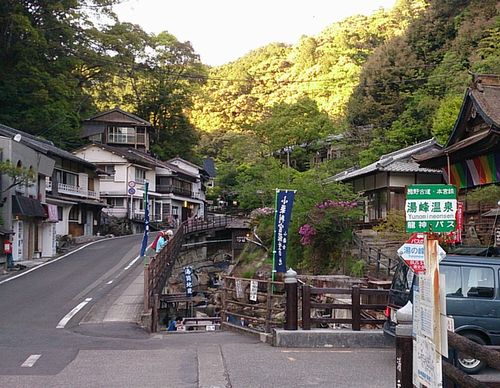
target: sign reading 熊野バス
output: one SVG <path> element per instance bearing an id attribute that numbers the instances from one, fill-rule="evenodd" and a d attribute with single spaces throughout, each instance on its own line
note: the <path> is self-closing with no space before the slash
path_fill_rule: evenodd
<path id="1" fill-rule="evenodd" d="M 406 228 L 407 232 L 450 232 L 456 230 L 457 194 L 456 186 L 450 185 L 417 184 L 408 186 L 405 205 L 406 217 Z"/>

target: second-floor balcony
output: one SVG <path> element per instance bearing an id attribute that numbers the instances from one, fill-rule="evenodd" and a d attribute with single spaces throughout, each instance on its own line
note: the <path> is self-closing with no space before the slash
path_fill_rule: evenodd
<path id="1" fill-rule="evenodd" d="M 156 188 L 156 192 L 165 194 L 169 194 L 171 193 L 177 195 L 193 198 L 194 198 L 194 193 L 190 190 L 175 186 L 171 185 L 158 185 L 157 183 Z"/>
<path id="2" fill-rule="evenodd" d="M 73 185 L 66 184 L 62 183 L 58 183 L 57 193 L 81 197 L 89 198 L 94 199 L 98 199 L 98 192 L 86 189 Z M 53 182 L 50 180 L 46 180 L 46 191 L 53 191 Z"/>

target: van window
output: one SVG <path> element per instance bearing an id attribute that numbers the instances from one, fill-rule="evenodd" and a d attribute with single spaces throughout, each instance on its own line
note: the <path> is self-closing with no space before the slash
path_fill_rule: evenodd
<path id="1" fill-rule="evenodd" d="M 445 275 L 445 290 L 446 296 L 457 297 L 463 297 L 462 290 L 462 278 L 460 268 L 459 266 L 440 265 L 440 273 Z"/>
<path id="2" fill-rule="evenodd" d="M 392 286 L 391 288 L 399 291 L 406 292 L 410 290 L 413 282 L 414 273 L 408 266 L 401 262 L 400 262 L 394 275 Z"/>
<path id="3" fill-rule="evenodd" d="M 481 298 L 494 298 L 494 273 L 492 268 L 484 267 L 470 267 L 464 266 L 462 269 L 464 293 L 466 297 Z"/>

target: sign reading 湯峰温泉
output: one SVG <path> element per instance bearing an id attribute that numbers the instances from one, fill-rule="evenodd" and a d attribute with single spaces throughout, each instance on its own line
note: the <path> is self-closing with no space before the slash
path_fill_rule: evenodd
<path id="1" fill-rule="evenodd" d="M 408 186 L 407 191 L 405 208 L 406 214 L 406 232 L 450 232 L 456 230 L 457 195 L 457 191 L 456 187 L 452 185 L 430 184 L 419 184 Z"/>

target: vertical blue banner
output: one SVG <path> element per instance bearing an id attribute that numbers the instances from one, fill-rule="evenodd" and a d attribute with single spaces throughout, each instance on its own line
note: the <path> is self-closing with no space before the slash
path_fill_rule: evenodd
<path id="1" fill-rule="evenodd" d="M 188 267 L 184 267 L 184 273 L 185 283 L 186 295 L 187 297 L 191 297 L 193 292 L 193 280 L 192 282 L 193 268 L 190 266 L 186 266 Z"/>
<path id="2" fill-rule="evenodd" d="M 144 233 L 140 252 L 140 256 L 144 256 L 147 248 L 148 243 L 149 223 L 149 207 L 148 202 L 149 204 L 148 197 L 148 183 L 146 180 L 145 184 L 144 199 L 144 210 L 145 208 L 144 217 Z"/>
<path id="3" fill-rule="evenodd" d="M 295 191 L 291 190 L 276 190 L 276 197 L 275 220 L 274 230 L 273 251 L 273 268 L 275 272 L 286 272 L 286 256 L 288 240 L 288 227 L 290 220 L 294 199 Z"/>

